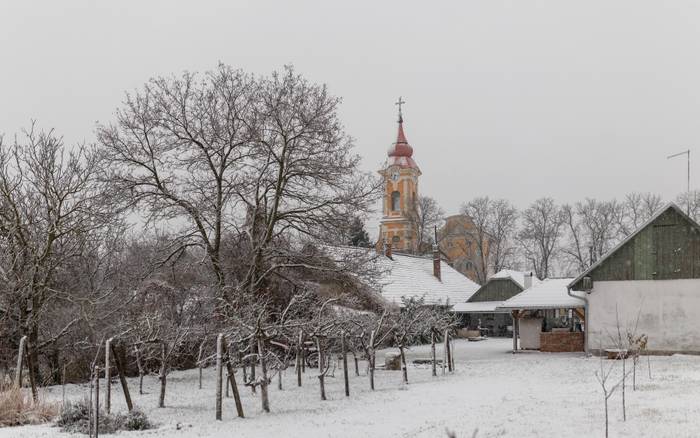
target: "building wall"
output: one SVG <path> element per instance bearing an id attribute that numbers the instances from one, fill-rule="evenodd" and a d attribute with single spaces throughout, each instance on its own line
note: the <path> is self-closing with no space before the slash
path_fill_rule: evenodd
<path id="1" fill-rule="evenodd" d="M 473 236 L 475 233 L 475 226 L 469 217 L 462 214 L 447 217 L 445 221 L 445 225 L 439 231 L 440 250 L 447 257 L 450 264 L 453 268 L 477 283 L 481 283 L 477 273 L 476 268 L 480 263 L 479 249 L 476 241 Z M 483 251 L 488 251 L 488 241 L 485 241 Z"/>
<path id="2" fill-rule="evenodd" d="M 589 303 L 589 314 L 586 321 L 589 340 L 589 349 L 616 348 L 610 337 L 617 335 L 616 307 L 618 314 L 623 338 L 628 328 L 631 332 L 639 315 L 636 334 L 646 334 L 648 338 L 648 349 L 657 352 L 700 352 L 700 279 L 680 279 L 676 280 L 600 281 L 594 282 L 592 292 L 588 295 Z"/>
<path id="3" fill-rule="evenodd" d="M 379 171 L 384 180 L 383 215 L 380 225 L 380 232 L 377 247 L 381 246 L 385 240 L 397 251 L 402 252 L 415 253 L 418 248 L 418 228 L 415 220 L 418 191 L 418 179 L 420 171 L 412 168 L 400 169 L 395 166 Z M 399 192 L 399 209 L 393 209 L 392 200 L 392 195 L 394 191 Z M 400 175 L 397 181 L 392 177 L 395 172 Z"/>

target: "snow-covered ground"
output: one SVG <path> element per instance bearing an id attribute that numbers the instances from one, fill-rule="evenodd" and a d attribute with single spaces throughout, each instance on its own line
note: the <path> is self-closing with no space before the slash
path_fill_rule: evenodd
<path id="1" fill-rule="evenodd" d="M 122 432 L 120 436 L 197 437 L 445 437 L 447 428 L 461 437 L 472 437 L 476 428 L 478 437 L 538 437 L 561 436 L 604 437 L 603 397 L 594 373 L 600 366 L 599 358 L 586 358 L 579 354 L 509 353 L 511 341 L 505 338 L 473 343 L 459 340 L 456 344 L 456 370 L 454 374 L 433 378 L 428 367 L 409 367 L 409 385 L 402 387 L 400 371 L 377 371 L 376 391 L 371 391 L 362 365 L 361 376 L 355 377 L 351 367 L 351 398 L 344 397 L 342 373 L 337 369 L 334 378 L 327 379 L 327 401 L 320 401 L 318 383 L 309 371 L 305 376 L 302 388 L 297 388 L 293 369 L 286 371 L 283 391 L 278 391 L 275 381 L 270 389 L 271 414 L 262 413 L 259 400 L 246 387 L 242 391 L 246 419 L 236 419 L 233 398 L 224 399 L 224 418 L 221 423 L 214 420 L 214 372 L 212 368 L 205 370 L 204 389 L 197 390 L 197 370 L 172 373 L 169 378 L 165 409 L 157 409 L 158 379 L 152 375 L 145 379 L 145 395 L 135 394 L 136 380 L 130 379 L 130 386 L 136 405 L 147 412 L 150 418 L 159 424 L 159 429 L 142 432 Z M 622 422 L 621 399 L 619 391 L 610 400 L 612 437 L 698 437 L 700 428 L 700 357 L 676 355 L 671 357 L 651 357 L 652 380 L 647 376 L 646 358 L 637 374 L 638 388 L 635 393 L 629 386 L 627 393 L 627 422 Z M 54 426 L 32 426 L 18 428 L 0 429 L 0 438 L 67 437 Z M 120 387 L 115 383 L 112 391 L 114 409 L 125 409 Z M 71 385 L 67 387 L 68 397 L 76 399 L 88 394 L 83 385 Z M 408 359 L 429 356 L 429 345 L 411 349 Z M 47 388 L 46 398 L 61 399 L 61 387 Z"/>

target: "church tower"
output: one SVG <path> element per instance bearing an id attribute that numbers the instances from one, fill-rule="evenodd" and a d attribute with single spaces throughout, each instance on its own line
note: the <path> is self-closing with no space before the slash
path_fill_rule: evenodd
<path id="1" fill-rule="evenodd" d="M 417 216 L 418 178 L 422 173 L 412 158 L 413 149 L 407 141 L 403 127 L 402 106 L 404 102 L 400 97 L 397 103 L 399 109 L 397 141 L 388 149 L 388 157 L 385 167 L 378 172 L 384 179 L 383 214 L 380 224 L 378 247 L 385 243 L 390 244 L 394 250 L 402 252 L 413 253 L 417 252 L 419 245 L 418 237 Z"/>

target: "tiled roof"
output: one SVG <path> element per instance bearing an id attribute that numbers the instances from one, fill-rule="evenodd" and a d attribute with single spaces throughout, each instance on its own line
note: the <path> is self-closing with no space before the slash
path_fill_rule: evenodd
<path id="1" fill-rule="evenodd" d="M 567 290 L 567 286 L 571 282 L 571 278 L 563 279 L 548 279 L 522 292 L 503 302 L 497 309 L 547 309 L 578 308 L 583 307 L 583 301 L 568 295 Z"/>
<path id="2" fill-rule="evenodd" d="M 400 305 L 402 297 L 424 298 L 426 304 L 434 305 L 439 304 L 452 304 L 465 302 L 478 290 L 480 286 L 445 263 L 441 261 L 441 281 L 433 275 L 433 261 L 431 257 L 421 257 L 394 253 L 391 259 L 382 256 L 377 259 L 386 270 L 380 281 L 382 285 L 381 295 L 389 302 Z"/>

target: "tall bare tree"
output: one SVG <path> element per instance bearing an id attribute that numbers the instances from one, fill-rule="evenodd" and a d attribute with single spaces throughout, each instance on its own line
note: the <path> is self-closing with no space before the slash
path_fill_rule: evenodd
<path id="1" fill-rule="evenodd" d="M 19 333 L 29 336 L 29 365 L 32 376 L 38 381 L 39 354 L 46 347 L 53 344 L 81 320 L 80 313 L 66 310 L 65 306 L 79 307 L 75 300 L 83 299 L 86 306 L 90 304 L 90 296 L 81 296 L 74 288 L 78 281 L 65 273 L 87 256 L 99 261 L 108 247 L 104 238 L 118 221 L 116 213 L 109 201 L 108 190 L 96 179 L 104 164 L 93 148 L 83 145 L 67 148 L 53 131 L 42 132 L 33 125 L 10 145 L 5 145 L 0 137 L 0 269 L 0 294 Z M 97 288 L 99 281 L 98 272 L 87 271 L 82 273 L 82 277 L 95 273 L 92 283 Z M 58 308 L 66 311 L 61 318 L 50 318 L 51 312 Z"/>
<path id="2" fill-rule="evenodd" d="M 492 212 L 492 219 L 489 227 L 490 241 L 489 246 L 490 248 L 491 264 L 493 272 L 498 272 L 503 269 L 510 268 L 514 262 L 514 258 L 516 251 L 514 239 L 517 229 L 518 211 L 510 202 L 504 199 L 499 199 L 492 202 L 491 208 Z"/>
<path id="3" fill-rule="evenodd" d="M 409 213 L 413 218 L 417 226 L 418 232 L 418 252 L 422 254 L 430 251 L 434 240 L 433 230 L 444 218 L 445 212 L 439 205 L 435 199 L 427 196 L 418 196 L 417 201 L 414 205 L 414 210 Z"/>
<path id="4" fill-rule="evenodd" d="M 621 211 L 617 222 L 619 230 L 620 238 L 626 237 L 650 218 L 663 206 L 663 201 L 660 195 L 647 192 L 645 193 L 633 193 L 627 194 L 621 203 Z"/>
<path id="5" fill-rule="evenodd" d="M 551 273 L 554 256 L 557 250 L 565 220 L 561 207 L 556 204 L 552 198 L 540 198 L 528 207 L 521 215 L 522 223 L 518 238 L 525 257 L 534 270 L 539 279 L 547 278 Z"/>
<path id="6" fill-rule="evenodd" d="M 123 107 L 117 110 L 115 123 L 98 126 L 98 138 L 102 145 L 102 151 L 111 164 L 110 182 L 127 203 L 145 213 L 150 221 L 162 220 L 173 226 L 181 226 L 172 253 L 176 254 L 193 245 L 202 247 L 205 251 L 211 268 L 215 276 L 220 296 L 225 297 L 226 271 L 222 261 L 222 238 L 224 233 L 236 230 L 230 224 L 236 208 L 235 194 L 243 168 L 251 154 L 250 144 L 253 133 L 257 128 L 254 110 L 255 82 L 251 76 L 220 64 L 217 70 L 201 75 L 186 73 L 179 77 L 160 77 L 150 80 L 141 90 L 126 96 Z"/>
<path id="7" fill-rule="evenodd" d="M 562 251 L 574 266 L 574 272 L 582 272 L 611 249 L 619 241 L 618 219 L 623 213 L 623 206 L 614 200 L 608 201 L 601 201 L 588 198 L 583 202 L 577 202 L 574 206 L 566 205 L 562 207 L 562 213 L 565 221 L 568 240 L 562 247 Z"/>

